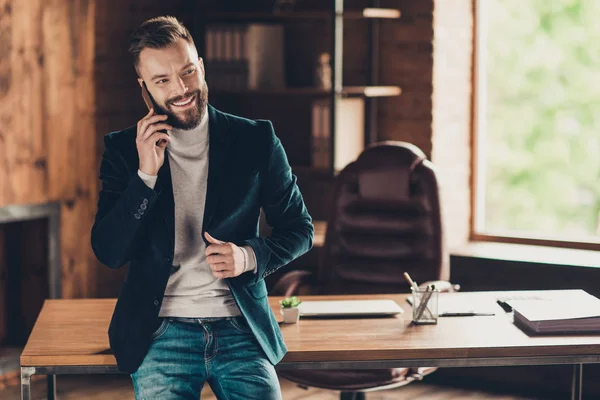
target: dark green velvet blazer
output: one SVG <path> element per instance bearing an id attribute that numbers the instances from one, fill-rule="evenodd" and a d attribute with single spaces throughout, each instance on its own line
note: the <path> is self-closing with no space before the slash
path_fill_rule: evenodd
<path id="1" fill-rule="evenodd" d="M 278 363 L 287 351 L 279 326 L 269 306 L 264 278 L 311 249 L 314 229 L 283 148 L 270 121 L 247 119 L 221 112 L 209 105 L 209 167 L 203 229 L 218 239 L 252 247 L 256 255 L 258 273 L 246 272 L 234 278 L 225 278 L 236 302 L 269 360 L 274 364 Z M 110 344 L 120 370 L 131 374 L 137 370 L 149 348 L 152 334 L 160 322 L 158 315 L 171 269 L 174 253 L 174 198 L 167 153 L 153 190 L 138 177 L 139 160 L 135 142 L 136 126 L 104 136 L 105 147 L 100 169 L 101 188 L 95 220 L 91 233 L 91 244 L 96 257 L 109 268 L 118 268 L 130 263 L 108 330 Z M 259 237 L 258 222 L 262 206 L 268 223 L 273 228 L 271 237 Z"/>

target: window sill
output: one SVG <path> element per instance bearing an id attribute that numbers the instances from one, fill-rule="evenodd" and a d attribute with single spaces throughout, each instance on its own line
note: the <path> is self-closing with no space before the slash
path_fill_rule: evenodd
<path id="1" fill-rule="evenodd" d="M 543 264 L 566 266 L 573 266 L 595 268 L 600 268 L 600 251 L 586 250 L 521 244 L 490 242 L 477 242 L 473 241 L 464 246 L 450 251 L 451 256 L 497 260 Z"/>

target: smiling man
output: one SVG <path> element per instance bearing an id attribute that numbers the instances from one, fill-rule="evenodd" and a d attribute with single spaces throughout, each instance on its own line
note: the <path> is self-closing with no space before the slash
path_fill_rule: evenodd
<path id="1" fill-rule="evenodd" d="M 133 127 L 106 135 L 100 177 L 102 183 L 91 241 L 96 256 L 103 264 L 116 269 L 128 263 L 129 267 L 109 327 L 109 341 L 120 370 L 131 374 L 136 399 L 198 399 L 206 381 L 219 399 L 281 399 L 281 393 L 274 367 L 287 351 L 277 322 L 269 306 L 264 278 L 312 248 L 314 229 L 283 148 L 269 121 L 247 119 L 222 112 L 208 104 L 208 88 L 203 64 L 188 30 L 174 17 L 159 17 L 144 22 L 131 36 L 130 50 L 140 86 L 150 94 L 151 110 Z M 258 223 L 261 207 L 272 230 L 270 237 L 258 237 Z"/>

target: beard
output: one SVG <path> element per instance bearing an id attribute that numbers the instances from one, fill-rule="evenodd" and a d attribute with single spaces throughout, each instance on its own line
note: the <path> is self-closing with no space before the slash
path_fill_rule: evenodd
<path id="1" fill-rule="evenodd" d="M 205 80 L 201 89 L 189 93 L 184 96 L 180 96 L 166 100 L 165 102 L 165 106 L 159 105 L 154 102 L 157 113 L 167 115 L 167 120 L 165 122 L 173 127 L 173 128 L 183 130 L 191 130 L 198 126 L 207 111 L 208 97 L 208 87 Z M 179 113 L 172 112 L 173 103 L 182 101 L 190 97 L 190 95 L 195 97 L 196 106 Z"/>

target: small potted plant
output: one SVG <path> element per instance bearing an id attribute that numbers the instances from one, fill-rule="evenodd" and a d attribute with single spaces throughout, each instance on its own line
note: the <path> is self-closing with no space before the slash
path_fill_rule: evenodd
<path id="1" fill-rule="evenodd" d="M 300 315 L 298 306 L 302 302 L 295 296 L 290 297 L 280 300 L 281 308 L 281 313 L 284 319 L 284 323 L 297 323 Z"/>

